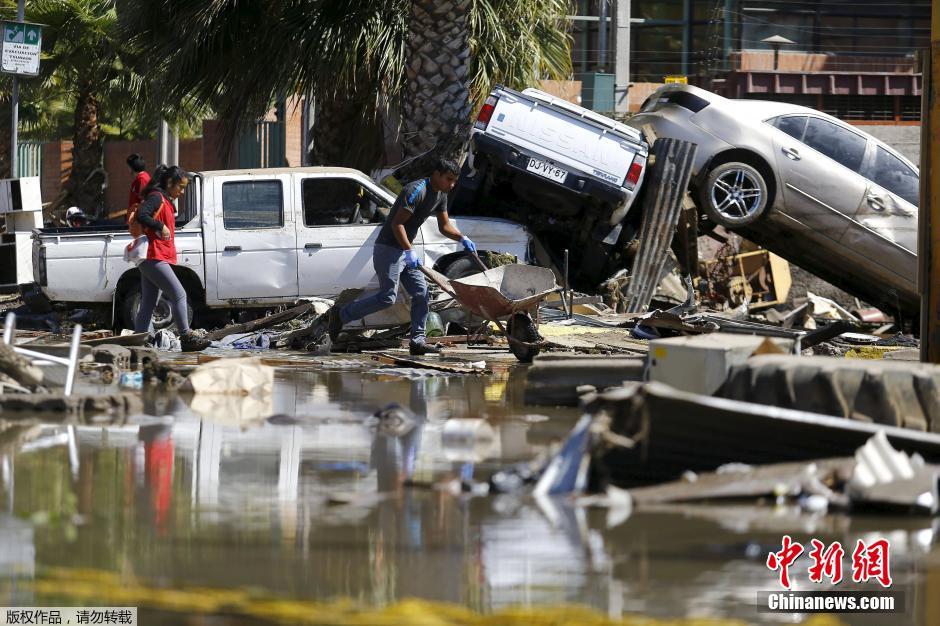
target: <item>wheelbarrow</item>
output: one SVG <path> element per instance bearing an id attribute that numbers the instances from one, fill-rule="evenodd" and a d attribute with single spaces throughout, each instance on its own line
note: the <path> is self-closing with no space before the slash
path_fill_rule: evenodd
<path id="1" fill-rule="evenodd" d="M 535 321 L 539 304 L 550 294 L 559 290 L 553 273 L 550 269 L 518 264 L 512 264 L 489 269 L 474 255 L 483 271 L 477 274 L 452 280 L 430 268 L 419 266 L 422 272 L 471 314 L 497 324 L 508 340 L 510 349 L 520 362 L 530 362 L 540 351 L 542 343 Z M 508 320 L 508 328 L 503 326 L 503 319 Z"/>

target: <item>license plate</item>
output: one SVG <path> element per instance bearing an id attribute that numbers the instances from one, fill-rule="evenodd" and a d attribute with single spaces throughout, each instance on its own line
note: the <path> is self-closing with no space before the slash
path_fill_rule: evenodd
<path id="1" fill-rule="evenodd" d="M 532 158 L 530 158 L 526 167 L 527 171 L 531 172 L 543 177 L 554 181 L 558 183 L 564 183 L 568 174 L 567 171 L 540 160 Z"/>

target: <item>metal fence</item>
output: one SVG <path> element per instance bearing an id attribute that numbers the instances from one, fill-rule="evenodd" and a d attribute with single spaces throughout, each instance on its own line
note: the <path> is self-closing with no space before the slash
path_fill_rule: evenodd
<path id="1" fill-rule="evenodd" d="M 36 141 L 19 141 L 17 148 L 17 171 L 13 176 L 20 177 L 41 176 L 42 168 L 42 142 Z"/>

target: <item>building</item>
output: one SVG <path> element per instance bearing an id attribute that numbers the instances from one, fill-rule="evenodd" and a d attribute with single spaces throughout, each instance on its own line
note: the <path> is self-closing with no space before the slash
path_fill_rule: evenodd
<path id="1" fill-rule="evenodd" d="M 583 83 L 588 86 L 598 83 L 593 74 L 615 76 L 614 110 L 625 113 L 637 110 L 646 97 L 669 77 L 677 77 L 730 97 L 774 99 L 809 106 L 868 128 L 910 157 L 918 159 L 921 81 L 917 51 L 929 48 L 931 0 L 910 0 L 906 2 L 834 0 L 813 2 L 796 0 L 581 0 L 573 3 L 573 62 L 577 77 L 590 77 Z M 590 102 L 607 103 L 609 99 L 593 97 Z"/>

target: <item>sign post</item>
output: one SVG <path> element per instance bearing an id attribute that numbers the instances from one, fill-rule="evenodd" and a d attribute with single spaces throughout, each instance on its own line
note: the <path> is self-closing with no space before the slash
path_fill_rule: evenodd
<path id="1" fill-rule="evenodd" d="M 24 22 L 25 14 L 25 0 L 18 0 L 17 13 L 17 22 L 2 22 L 2 40 L 0 40 L 0 71 L 12 74 L 10 173 L 11 177 L 17 177 L 19 75 L 34 76 L 39 75 L 39 63 L 41 48 L 41 26 Z"/>

